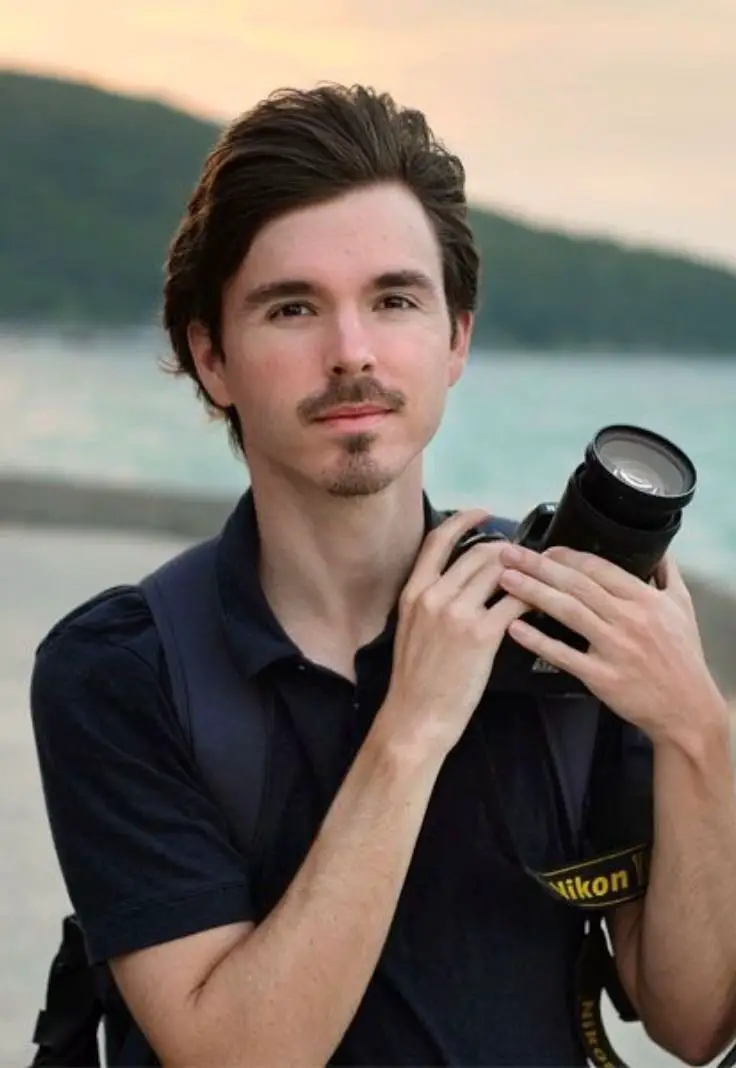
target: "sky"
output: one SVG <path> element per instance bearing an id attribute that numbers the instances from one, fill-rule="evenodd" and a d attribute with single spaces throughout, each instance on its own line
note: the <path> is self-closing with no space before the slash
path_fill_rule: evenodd
<path id="1" fill-rule="evenodd" d="M 281 85 L 309 86 L 320 81 L 366 82 L 392 92 L 400 102 L 425 109 L 436 132 L 466 162 L 468 193 L 474 201 L 539 223 L 687 251 L 736 266 L 736 0 L 307 0 L 176 0 L 0 0 L 0 67 L 55 73 L 138 95 L 153 96 L 208 117 L 227 121 Z"/>

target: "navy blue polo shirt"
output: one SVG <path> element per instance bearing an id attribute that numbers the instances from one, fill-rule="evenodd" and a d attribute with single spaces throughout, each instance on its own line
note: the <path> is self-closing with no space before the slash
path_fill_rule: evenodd
<path id="1" fill-rule="evenodd" d="M 226 524 L 218 550 L 217 573 L 226 626 L 242 670 L 272 693 L 275 715 L 257 856 L 243 856 L 231 840 L 224 818 L 201 779 L 177 719 L 161 644 L 141 592 L 135 587 L 118 587 L 100 594 L 57 623 L 38 648 L 31 689 L 33 723 L 51 832 L 69 895 L 95 962 L 220 925 L 261 919 L 275 906 L 297 871 L 388 689 L 397 609 L 388 615 L 384 631 L 356 655 L 357 684 L 306 659 L 280 626 L 262 592 L 257 572 L 258 530 L 251 496 L 245 494 Z M 438 776 L 383 953 L 357 1013 L 330 1063 L 339 1065 L 582 1065 L 586 1062 L 573 1027 L 572 976 L 583 932 L 583 913 L 551 898 L 503 853 L 492 817 L 488 754 L 492 754 L 499 792 L 515 838 L 528 864 L 541 870 L 561 862 L 565 846 L 535 703 L 525 695 L 488 693 Z M 111 1034 L 118 1035 L 131 1021 L 115 992 L 109 1006 Z M 427 501 L 427 527 L 437 521 Z M 607 771 L 626 774 L 624 765 Z"/>

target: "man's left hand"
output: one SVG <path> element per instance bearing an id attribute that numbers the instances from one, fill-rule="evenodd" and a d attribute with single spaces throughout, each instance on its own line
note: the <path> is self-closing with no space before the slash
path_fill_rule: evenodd
<path id="1" fill-rule="evenodd" d="M 507 631 L 518 643 L 556 667 L 575 676 L 610 709 L 645 732 L 653 740 L 678 740 L 696 730 L 699 718 L 726 711 L 724 702 L 708 669 L 689 592 L 673 559 L 665 555 L 650 585 L 600 557 L 557 546 L 540 553 L 511 544 L 504 549 L 501 560 L 508 566 L 499 583 L 505 590 L 582 636 L 590 645 L 585 653 L 546 635 L 523 619 L 512 622 Z"/>

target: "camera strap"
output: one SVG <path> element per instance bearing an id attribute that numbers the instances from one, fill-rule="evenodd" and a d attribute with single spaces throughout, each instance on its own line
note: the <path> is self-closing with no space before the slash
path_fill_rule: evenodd
<path id="1" fill-rule="evenodd" d="M 630 847 L 583 858 L 542 872 L 528 865 L 518 849 L 508 823 L 504 817 L 497 775 L 485 732 L 479 728 L 488 775 L 487 808 L 500 850 L 509 862 L 519 867 L 546 893 L 565 905 L 587 911 L 584 935 L 574 974 L 575 1023 L 582 1046 L 591 1064 L 627 1068 L 625 1061 L 617 1054 L 605 1032 L 602 1016 L 602 994 L 606 992 L 620 1018 L 627 1023 L 639 1019 L 621 985 L 603 925 L 606 910 L 643 897 L 647 887 L 650 852 L 649 843 L 638 843 Z M 584 797 L 571 797 L 563 782 L 560 765 L 559 734 L 564 727 L 561 701 L 555 700 L 546 704 L 540 700 L 539 719 L 547 744 L 549 763 L 568 854 L 583 851 L 585 838 L 582 818 L 575 822 L 575 811 L 583 812 Z"/>
<path id="2" fill-rule="evenodd" d="M 606 1032 L 602 1012 L 602 996 L 605 991 L 622 1022 L 633 1022 L 639 1019 L 622 986 L 603 923 L 606 911 L 643 897 L 648 884 L 652 844 L 645 842 L 591 856 L 583 819 L 575 823 L 571 796 L 558 743 L 564 728 L 559 714 L 563 709 L 558 699 L 539 703 L 539 719 L 545 735 L 553 786 L 557 795 L 557 808 L 563 819 L 562 830 L 567 834 L 567 849 L 581 853 L 581 859 L 542 871 L 531 868 L 520 854 L 508 823 L 504 817 L 498 779 L 486 734 L 480 726 L 478 730 L 488 772 L 487 809 L 500 849 L 507 860 L 521 868 L 543 891 L 569 907 L 583 909 L 587 912 L 583 939 L 574 970 L 573 985 L 575 1024 L 582 1047 L 590 1064 L 607 1068 L 629 1068 L 628 1063 L 618 1054 Z M 717 1063 L 717 1068 L 735 1068 L 736 1048 L 734 1044 Z M 609 710 L 601 707 L 598 715 L 611 716 Z M 589 761 L 586 771 L 590 773 L 593 763 Z"/>

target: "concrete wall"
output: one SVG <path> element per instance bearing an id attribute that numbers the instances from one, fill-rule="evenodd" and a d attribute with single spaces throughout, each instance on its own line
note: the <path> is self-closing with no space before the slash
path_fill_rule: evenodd
<path id="1" fill-rule="evenodd" d="M 235 497 L 206 496 L 57 479 L 47 479 L 8 474 L 0 476 L 0 523 L 123 531 L 156 535 L 174 535 L 198 540 L 217 531 L 234 504 Z M 686 577 L 694 602 L 708 659 L 716 679 L 728 695 L 736 698 L 736 598 L 696 574 L 688 573 Z"/>

